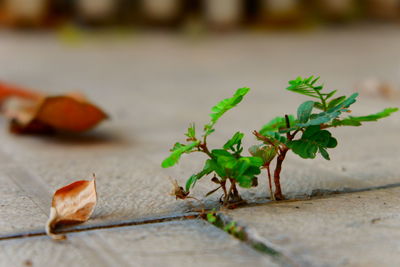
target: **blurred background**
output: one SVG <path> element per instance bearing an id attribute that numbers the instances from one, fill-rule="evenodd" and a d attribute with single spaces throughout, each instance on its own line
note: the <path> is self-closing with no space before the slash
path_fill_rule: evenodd
<path id="1" fill-rule="evenodd" d="M 222 31 L 220 30 L 257 29 L 280 29 L 284 28 L 307 29 L 325 25 L 338 24 L 342 25 L 358 23 L 389 23 L 398 24 L 400 20 L 400 0 L 0 0 L 0 23 L 3 28 L 58 29 L 66 25 L 71 25 L 84 28 L 94 28 L 116 26 L 127 28 L 144 29 L 154 27 L 176 29 Z"/>
<path id="2" fill-rule="evenodd" d="M 174 138 L 173 130 L 182 131 L 190 121 L 206 122 L 209 109 L 217 100 L 230 95 L 236 88 L 247 86 L 253 89 L 245 115 L 251 117 L 255 110 L 269 109 L 271 114 L 265 114 L 265 119 L 239 120 L 244 132 L 254 130 L 271 117 L 286 112 L 295 113 L 295 107 L 302 97 L 288 94 L 284 89 L 288 81 L 298 76 L 317 75 L 327 84 L 327 89 L 338 89 L 344 94 L 360 91 L 372 113 L 389 105 L 398 105 L 400 97 L 400 0 L 0 0 L 0 80 L 53 94 L 80 91 L 104 108 L 113 119 L 101 126 L 113 131 L 119 127 L 129 127 L 119 131 L 129 135 L 137 133 L 140 138 L 163 141 L 166 152 Z M 154 132 L 156 125 L 172 133 Z M 230 135 L 232 127 L 227 127 L 226 136 Z"/>

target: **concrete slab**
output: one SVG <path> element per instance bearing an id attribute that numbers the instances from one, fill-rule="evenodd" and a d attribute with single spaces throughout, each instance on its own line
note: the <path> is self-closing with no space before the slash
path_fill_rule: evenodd
<path id="1" fill-rule="evenodd" d="M 0 76 L 8 81 L 54 93 L 80 89 L 109 113 L 112 118 L 92 133 L 78 138 L 68 137 L 11 136 L 6 130 L 6 123 L 2 121 L 0 134 L 2 158 L 9 158 L 16 170 L 8 172 L 8 179 L 14 182 L 46 215 L 53 191 L 77 179 L 89 179 L 94 172 L 98 177 L 99 203 L 91 222 L 160 215 L 190 210 L 190 206 L 169 196 L 170 186 L 168 175 L 182 182 L 201 167 L 197 155 L 192 159 L 182 158 L 182 164 L 171 170 L 160 169 L 160 163 L 174 142 L 184 139 L 183 133 L 189 122 L 198 122 L 199 128 L 208 121 L 209 108 L 222 98 L 229 96 L 238 87 L 249 86 L 253 89 L 246 101 L 220 121 L 215 134 L 209 140 L 213 147 L 219 147 L 237 130 L 249 133 L 273 117 L 288 111 L 294 113 L 297 106 L 304 98 L 292 95 L 284 90 L 288 80 L 298 75 L 319 74 L 330 88 L 338 88 L 349 94 L 356 83 L 368 76 L 378 76 L 398 84 L 400 80 L 397 72 L 400 60 L 398 49 L 400 40 L 396 30 L 318 32 L 311 34 L 277 34 L 263 35 L 243 34 L 206 37 L 194 40 L 175 35 L 155 34 L 143 35 L 130 39 L 99 42 L 89 41 L 73 46 L 60 42 L 55 35 L 43 34 L 24 35 L 5 33 L 1 34 L 0 59 L 8 64 L 0 65 Z M 332 154 L 332 162 L 299 160 L 290 155 L 282 175 L 283 190 L 289 196 L 309 194 L 315 189 L 340 190 L 378 186 L 400 182 L 398 152 L 400 148 L 397 136 L 400 129 L 400 120 L 397 116 L 361 129 L 346 129 L 334 131 L 341 137 L 339 146 Z M 357 108 L 362 112 L 373 112 L 399 103 L 363 98 Z M 260 188 L 243 192 L 246 199 L 252 199 L 266 196 L 265 179 L 260 178 Z M 201 181 L 194 190 L 195 196 L 202 198 L 212 185 L 209 181 Z M 9 219 L 9 223 L 17 229 L 26 230 L 27 224 L 20 225 L 17 219 Z M 34 181 L 38 186 L 23 182 L 26 177 L 36 177 Z M 254 140 L 248 133 L 246 145 Z M 10 203 L 16 196 L 7 196 Z M 34 220 L 41 221 L 42 213 Z M 217 194 L 209 199 L 217 200 Z M 41 188 L 39 194 L 35 187 Z"/>
<path id="2" fill-rule="evenodd" d="M 288 202 L 234 210 L 225 212 L 232 218 L 247 227 L 261 237 L 271 242 L 292 258 L 297 260 L 301 266 L 398 266 L 400 262 L 400 245 L 399 241 L 400 233 L 400 188 L 387 189 L 365 192 L 344 194 L 306 201 Z"/>
<path id="3" fill-rule="evenodd" d="M 278 266 L 267 256 L 256 252 L 217 228 L 203 221 L 195 220 L 154 224 L 100 230 L 69 234 L 67 242 L 55 242 L 46 237 L 38 237 L 0 242 L 0 266 L 24 266 L 28 261 L 33 266 L 160 266 L 240 266 L 246 265 L 253 266 Z"/>
<path id="4" fill-rule="evenodd" d="M 0 234 L 9 234 L 20 231 L 24 229 L 35 229 L 43 226 L 44 222 L 48 219 L 41 209 L 28 197 L 24 191 L 2 174 L 0 176 Z"/>

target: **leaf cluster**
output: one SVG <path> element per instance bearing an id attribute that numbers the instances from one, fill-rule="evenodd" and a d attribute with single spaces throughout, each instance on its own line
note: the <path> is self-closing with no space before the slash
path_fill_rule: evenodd
<path id="1" fill-rule="evenodd" d="M 214 126 L 222 115 L 234 107 L 241 102 L 244 96 L 249 92 L 250 88 L 245 87 L 243 88 L 239 88 L 235 93 L 233 97 L 225 99 L 221 101 L 211 109 L 212 113 L 210 114 L 211 120 L 208 124 L 204 126 L 205 136 L 206 136 L 215 131 Z"/>
<path id="2" fill-rule="evenodd" d="M 215 149 L 211 151 L 209 160 L 207 159 L 203 168 L 199 173 L 193 175 L 187 180 L 186 187 L 187 192 L 200 178 L 213 172 L 221 179 L 213 179 L 214 183 L 220 184 L 224 182 L 228 179 L 233 179 L 242 187 L 248 188 L 256 184 L 256 177 L 260 172 L 260 168 L 263 164 L 263 160 L 258 157 L 247 157 L 240 154 L 243 150 L 241 143 L 244 133 L 236 132 L 231 139 L 226 142 L 222 149 Z"/>
<path id="3" fill-rule="evenodd" d="M 181 156 L 185 153 L 190 153 L 196 151 L 201 151 L 201 146 L 206 146 L 206 137 L 215 131 L 214 126 L 221 116 L 241 102 L 243 98 L 248 92 L 251 89 L 247 88 L 239 88 L 231 98 L 224 99 L 212 108 L 212 113 L 210 114 L 211 120 L 209 123 L 204 126 L 204 131 L 203 136 L 204 138 L 203 143 L 197 139 L 196 134 L 196 128 L 194 123 L 190 124 L 185 135 L 187 137 L 186 141 L 191 143 L 185 145 L 177 142 L 171 150 L 172 153 L 162 163 L 162 167 L 165 168 L 171 167 L 178 163 Z"/>
<path id="4" fill-rule="evenodd" d="M 194 124 L 190 125 L 186 133 L 185 133 L 187 144 L 176 143 L 171 150 L 171 154 L 162 163 L 162 167 L 167 168 L 173 166 L 178 163 L 181 156 L 186 153 L 199 152 L 204 152 L 209 157 L 205 162 L 203 169 L 199 172 L 194 174 L 187 180 L 185 188 L 187 192 L 193 187 L 198 180 L 207 175 L 214 173 L 220 178 L 215 177 L 213 181 L 220 185 L 228 179 L 232 179 L 239 184 L 239 186 L 248 188 L 256 184 L 256 177 L 260 172 L 260 167 L 263 163 L 263 159 L 256 157 L 247 157 L 240 155 L 243 151 L 242 142 L 244 135 L 243 133 L 237 132 L 224 144 L 222 148 L 209 151 L 207 146 L 206 139 L 215 130 L 214 126 L 221 117 L 221 116 L 241 102 L 243 98 L 248 92 L 250 88 L 239 88 L 231 98 L 224 99 L 212 108 L 210 116 L 212 120 L 204 126 L 203 139 L 199 140 L 196 135 L 196 129 Z"/>
<path id="5" fill-rule="evenodd" d="M 389 116 L 398 110 L 397 108 L 389 108 L 377 113 L 364 116 L 349 116 L 341 119 L 342 114 L 350 112 L 349 107 L 356 102 L 357 92 L 348 97 L 344 96 L 333 98 L 337 91 L 336 89 L 327 93 L 323 92 L 324 85 L 317 85 L 318 78 L 311 77 L 303 78 L 299 77 L 289 82 L 289 86 L 287 90 L 313 98 L 313 100 L 303 102 L 297 109 L 297 117 L 290 115 L 283 117 L 276 117 L 262 127 L 259 133 L 267 138 L 277 147 L 281 147 L 285 146 L 293 150 L 293 152 L 303 158 L 315 158 L 316 153 L 320 153 L 322 157 L 328 160 L 330 159 L 327 149 L 336 147 L 337 141 L 327 129 L 340 126 L 360 126 L 362 122 L 371 121 L 375 121 Z M 296 133 L 302 133 L 301 137 L 296 140 Z"/>
<path id="6" fill-rule="evenodd" d="M 292 149 L 294 153 L 298 155 L 303 158 L 315 158 L 318 151 L 326 160 L 330 160 L 329 154 L 326 149 L 333 148 L 337 146 L 337 140 L 333 137 L 329 131 L 325 130 L 321 130 L 319 126 L 311 126 L 306 128 L 302 135 L 300 139 L 287 142 L 288 147 Z"/>

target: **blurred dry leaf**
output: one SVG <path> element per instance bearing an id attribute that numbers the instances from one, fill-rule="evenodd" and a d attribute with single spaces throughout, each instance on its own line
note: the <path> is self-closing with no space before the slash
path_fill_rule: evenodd
<path id="1" fill-rule="evenodd" d="M 53 231 L 56 226 L 60 224 L 68 224 L 81 223 L 87 221 L 90 217 L 94 210 L 97 200 L 95 178 L 90 181 L 85 180 L 77 181 L 59 189 L 55 193 L 52 200 L 52 204 L 49 218 L 46 224 L 46 234 L 56 240 L 66 239 L 64 235 L 53 234 Z"/>
<path id="2" fill-rule="evenodd" d="M 356 91 L 357 91 L 367 96 L 374 97 L 379 97 L 388 100 L 395 100 L 400 98 L 400 91 L 391 84 L 387 82 L 380 80 L 376 78 L 369 78 L 364 80 L 356 85 Z"/>
<path id="3" fill-rule="evenodd" d="M 0 102 L 2 102 L 7 99 L 11 97 L 18 97 L 24 99 L 28 99 L 34 101 L 40 100 L 43 96 L 41 93 L 35 92 L 32 90 L 28 90 L 24 88 L 9 84 L 0 81 Z"/>
<path id="4" fill-rule="evenodd" d="M 90 130 L 103 120 L 108 116 L 98 107 L 87 101 L 83 95 L 77 94 L 73 94 L 58 96 L 46 96 L 13 86 L 0 83 L 0 101 L 2 104 L 2 110 L 6 117 L 10 118 L 10 130 L 14 133 L 50 133 L 58 131 L 78 133 Z"/>

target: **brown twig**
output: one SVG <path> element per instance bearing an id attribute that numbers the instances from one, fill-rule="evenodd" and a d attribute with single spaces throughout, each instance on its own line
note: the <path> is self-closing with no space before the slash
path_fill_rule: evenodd
<path id="1" fill-rule="evenodd" d="M 274 142 L 270 139 L 268 137 L 264 136 L 257 131 L 255 129 L 253 132 L 253 135 L 255 135 L 257 139 L 258 139 L 266 143 L 268 143 L 273 146 L 276 146 Z"/>
<path id="2" fill-rule="evenodd" d="M 267 171 L 268 181 L 269 185 L 270 195 L 271 200 L 275 200 L 275 198 L 273 192 L 272 185 L 272 181 L 270 169 L 270 162 L 269 162 L 265 164 L 264 167 Z"/>

